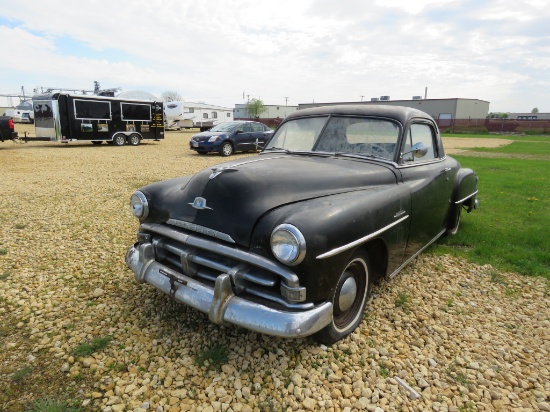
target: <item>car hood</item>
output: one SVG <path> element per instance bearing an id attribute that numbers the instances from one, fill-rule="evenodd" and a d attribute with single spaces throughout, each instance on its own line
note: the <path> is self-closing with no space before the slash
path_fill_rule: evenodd
<path id="1" fill-rule="evenodd" d="M 188 222 L 228 235 L 238 244 L 248 247 L 253 228 L 259 219 L 269 211 L 281 206 L 310 199 L 353 191 L 364 190 L 380 185 L 397 184 L 396 176 L 389 166 L 371 162 L 340 158 L 326 158 L 284 155 L 258 156 L 222 164 L 199 172 L 190 179 L 177 179 L 153 184 L 141 189 L 151 200 L 152 220 L 165 222 L 172 218 L 172 223 Z"/>
<path id="2" fill-rule="evenodd" d="M 232 133 L 230 132 L 214 132 L 206 131 L 193 135 L 192 138 L 193 140 L 202 141 L 211 137 L 214 136 L 227 135 Z"/>

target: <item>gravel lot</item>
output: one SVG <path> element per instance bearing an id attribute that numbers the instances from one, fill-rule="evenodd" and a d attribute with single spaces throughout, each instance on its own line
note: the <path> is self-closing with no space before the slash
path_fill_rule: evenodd
<path id="1" fill-rule="evenodd" d="M 124 262 L 125 251 L 135 238 L 137 223 L 128 210 L 128 199 L 134 189 L 153 181 L 195 172 L 222 160 L 217 156 L 199 156 L 186 149 L 190 133 L 172 132 L 161 142 L 148 142 L 137 147 L 94 146 L 81 143 L 0 143 L 1 186 L 0 209 L 0 411 L 24 411 L 38 398 L 76 400 L 84 411 L 267 411 L 292 410 L 371 411 L 550 411 L 550 289 L 544 279 L 517 276 L 452 258 L 424 254 L 393 280 L 377 285 L 361 326 L 350 337 L 332 347 L 320 346 L 310 339 L 284 340 L 209 323 L 207 316 L 174 302 L 148 285 L 138 285 Z M 415 400 L 399 380 L 421 395 Z M 80 354 L 86 343 L 93 353 Z"/>

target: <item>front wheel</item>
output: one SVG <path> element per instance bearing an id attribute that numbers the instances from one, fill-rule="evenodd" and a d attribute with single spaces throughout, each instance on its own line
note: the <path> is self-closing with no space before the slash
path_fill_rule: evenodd
<path id="1" fill-rule="evenodd" d="M 222 145 L 220 152 L 221 155 L 225 157 L 229 156 L 233 154 L 233 147 L 231 143 L 229 142 L 224 142 Z"/>
<path id="2" fill-rule="evenodd" d="M 120 134 L 116 134 L 113 139 L 113 144 L 117 146 L 122 146 L 126 143 L 126 139 L 124 134 L 118 133 Z"/>
<path id="3" fill-rule="evenodd" d="M 331 323 L 314 335 L 319 342 L 330 345 L 344 338 L 356 329 L 362 318 L 370 291 L 371 282 L 370 273 L 370 265 L 368 257 L 362 253 L 357 253 L 352 256 L 341 274 L 332 296 L 333 312 Z"/>

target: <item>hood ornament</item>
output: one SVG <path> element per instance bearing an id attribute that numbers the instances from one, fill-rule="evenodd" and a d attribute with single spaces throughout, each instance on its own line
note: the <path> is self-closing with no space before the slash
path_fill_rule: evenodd
<path id="1" fill-rule="evenodd" d="M 196 197 L 192 203 L 188 203 L 194 208 L 200 210 L 208 209 L 210 210 L 214 210 L 206 205 L 206 199 L 201 197 Z"/>
<path id="2" fill-rule="evenodd" d="M 220 174 L 226 171 L 236 171 L 238 170 L 231 167 L 222 167 L 220 168 L 212 168 L 212 172 L 209 177 L 209 179 L 213 179 L 219 175 Z"/>
<path id="3" fill-rule="evenodd" d="M 281 156 L 277 156 L 275 157 L 266 158 L 260 159 L 250 160 L 239 163 L 237 163 L 227 166 L 221 167 L 217 167 L 211 168 L 212 172 L 209 177 L 210 180 L 215 178 L 222 173 L 228 171 L 232 172 L 237 171 L 239 170 L 234 167 L 245 165 L 262 161 L 276 159 L 281 158 Z"/>

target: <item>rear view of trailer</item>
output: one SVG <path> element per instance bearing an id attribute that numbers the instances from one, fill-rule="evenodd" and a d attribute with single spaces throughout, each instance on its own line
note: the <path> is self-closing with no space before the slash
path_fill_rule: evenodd
<path id="1" fill-rule="evenodd" d="M 56 93 L 51 95 L 42 95 L 33 97 L 33 104 L 35 115 L 35 125 L 37 140 L 48 140 L 66 142 L 73 140 L 90 141 L 95 144 L 100 144 L 104 142 L 120 146 L 125 144 L 138 145 L 142 139 L 160 140 L 164 138 L 164 126 L 163 103 L 159 102 L 119 99 L 112 97 L 73 95 L 62 93 Z"/>

